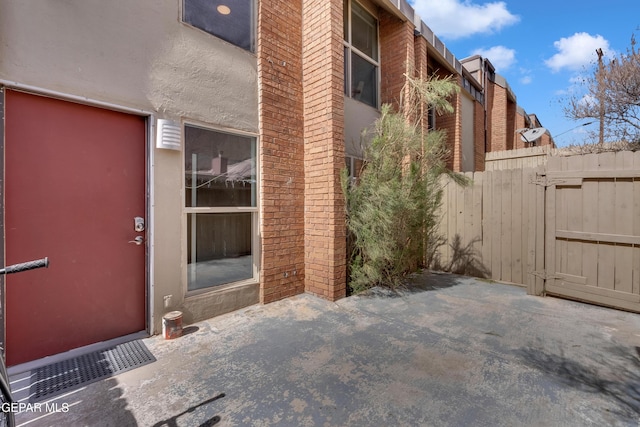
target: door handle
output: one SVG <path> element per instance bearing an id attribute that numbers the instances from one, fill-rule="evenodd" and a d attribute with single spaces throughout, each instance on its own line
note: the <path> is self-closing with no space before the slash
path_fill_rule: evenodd
<path id="1" fill-rule="evenodd" d="M 129 243 L 133 243 L 137 245 L 142 245 L 144 243 L 144 239 L 143 236 L 138 236 L 134 238 L 134 240 L 127 242 Z"/>

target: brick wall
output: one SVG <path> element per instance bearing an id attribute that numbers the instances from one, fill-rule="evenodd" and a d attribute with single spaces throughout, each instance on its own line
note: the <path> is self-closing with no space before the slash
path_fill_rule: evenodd
<path id="1" fill-rule="evenodd" d="M 305 186 L 304 165 L 302 61 L 299 53 L 302 49 L 301 20 L 301 0 L 260 0 L 258 15 L 258 76 L 259 80 L 260 150 L 261 181 L 260 200 L 262 210 L 260 227 L 262 240 L 261 261 L 261 288 L 260 299 L 263 304 L 304 292 L 305 275 L 304 256 L 304 190 Z"/>
<path id="2" fill-rule="evenodd" d="M 492 145 L 493 118 L 493 114 L 492 110 L 494 95 L 495 91 L 494 84 L 487 80 L 487 85 L 485 89 L 485 104 L 486 108 L 485 135 L 485 144 L 486 152 L 492 151 L 493 143 Z"/>
<path id="3" fill-rule="evenodd" d="M 493 92 L 492 102 L 489 106 L 491 113 L 491 132 L 489 136 L 491 143 L 489 151 L 499 151 L 507 149 L 507 93 L 506 89 L 492 82 L 487 83 L 491 88 Z"/>
<path id="4" fill-rule="evenodd" d="M 484 109 L 484 105 L 476 100 L 474 102 L 474 163 L 475 171 L 485 171 L 485 135 L 484 124 L 485 120 Z"/>
<path id="5" fill-rule="evenodd" d="M 446 131 L 446 145 L 449 151 L 449 155 L 447 161 L 447 167 L 455 171 L 460 171 L 462 166 L 461 113 L 461 94 L 458 93 L 451 96 L 449 100 L 454 109 L 453 113 L 440 114 L 436 116 L 436 124 L 435 129 Z M 438 78 L 445 78 L 451 75 L 448 71 L 442 68 L 437 68 L 437 64 L 431 64 L 435 67 L 435 73 Z M 460 78 L 458 78 L 457 83 L 460 84 Z"/>
<path id="6" fill-rule="evenodd" d="M 423 79 L 429 78 L 427 59 L 427 40 L 420 36 L 414 37 L 414 76 Z M 426 133 L 428 129 L 428 109 L 422 106 L 419 113 L 421 116 L 421 123 L 422 131 Z"/>
<path id="7" fill-rule="evenodd" d="M 462 142 L 462 96 L 461 91 L 451 96 L 450 102 L 454 108 L 454 112 L 449 116 L 452 116 L 451 124 L 446 128 L 448 133 L 448 143 L 451 144 L 453 165 L 452 163 L 452 170 L 458 172 L 462 171 L 463 167 L 462 160 L 462 149 L 463 151 Z M 462 87 L 462 77 L 458 75 L 456 79 L 458 86 Z"/>
<path id="8" fill-rule="evenodd" d="M 538 143 L 541 145 L 551 145 L 551 137 L 548 132 L 544 134 L 543 135 L 537 143 Z"/>
<path id="9" fill-rule="evenodd" d="M 516 149 L 524 148 L 528 145 L 523 141 L 522 141 L 520 133 L 515 134 L 515 130 L 522 129 L 527 127 L 525 119 L 523 115 L 516 113 L 515 120 L 515 126 L 513 141 L 513 148 Z"/>
<path id="10" fill-rule="evenodd" d="M 516 128 L 517 106 L 515 101 L 511 99 L 507 98 L 506 128 L 505 132 L 506 146 L 507 150 L 511 150 L 515 148 L 514 145 L 514 137 Z"/>
<path id="11" fill-rule="evenodd" d="M 336 300 L 346 295 L 346 238 L 344 200 L 340 185 L 340 171 L 345 165 L 344 143 L 343 46 L 343 0 L 302 0 L 303 40 L 302 48 L 304 108 L 304 157 L 305 179 L 304 206 L 305 211 L 304 228 L 305 291 L 332 300 Z M 288 20 L 292 18 L 286 14 L 281 13 Z"/>
<path id="12" fill-rule="evenodd" d="M 381 104 L 391 104 L 395 111 L 399 111 L 401 94 L 406 81 L 404 75 L 414 68 L 415 59 L 414 48 L 414 25 L 410 22 L 404 22 L 381 9 L 379 16 L 380 65 L 381 85 Z"/>

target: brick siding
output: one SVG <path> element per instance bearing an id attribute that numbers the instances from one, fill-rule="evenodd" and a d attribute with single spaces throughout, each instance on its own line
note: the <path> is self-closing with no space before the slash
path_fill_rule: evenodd
<path id="1" fill-rule="evenodd" d="M 476 100 L 474 103 L 474 167 L 475 171 L 485 171 L 485 133 L 484 128 L 485 118 L 484 105 Z"/>
<path id="2" fill-rule="evenodd" d="M 527 127 L 524 116 L 516 113 L 515 120 L 515 124 L 513 148 L 518 149 L 527 147 L 527 144 L 521 139 L 521 135 L 515 133 L 515 130 L 522 129 Z"/>
<path id="3" fill-rule="evenodd" d="M 410 70 L 415 62 L 414 47 L 414 25 L 410 22 L 404 22 L 381 9 L 379 18 L 380 62 L 381 88 L 381 104 L 391 104 L 396 112 L 400 110 L 400 96 L 406 82 L 405 76 Z"/>
<path id="4" fill-rule="evenodd" d="M 506 89 L 492 82 L 489 82 L 489 86 L 493 87 L 493 102 L 489 106 L 491 113 L 491 118 L 492 130 L 490 134 L 490 138 L 491 144 L 490 151 L 499 151 L 507 149 L 507 93 Z"/>
<path id="5" fill-rule="evenodd" d="M 344 105 L 343 82 L 344 68 L 343 37 L 343 0 L 303 0 L 303 47 L 302 51 L 304 88 L 304 156 L 305 178 L 304 207 L 305 211 L 304 228 L 305 291 L 332 300 L 346 296 L 346 236 L 344 202 L 340 184 L 340 171 L 345 165 L 344 142 Z"/>
<path id="6" fill-rule="evenodd" d="M 304 254 L 304 192 L 305 186 L 304 163 L 302 63 L 300 55 L 302 48 L 302 29 L 301 0 L 261 0 L 259 4 L 258 21 L 258 76 L 259 80 L 260 152 L 261 177 L 260 200 L 262 210 L 260 227 L 262 244 L 261 257 L 261 286 L 260 299 L 263 304 L 304 292 L 305 275 Z"/>

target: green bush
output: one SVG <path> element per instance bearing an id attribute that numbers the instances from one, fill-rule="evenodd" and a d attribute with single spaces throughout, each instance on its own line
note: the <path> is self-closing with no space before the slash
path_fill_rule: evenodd
<path id="1" fill-rule="evenodd" d="M 442 199 L 441 174 L 450 174 L 461 184 L 465 178 L 446 169 L 447 150 L 445 132 L 431 130 L 423 133 L 422 116 L 415 113 L 426 108 L 434 108 L 440 112 L 453 110 L 446 98 L 460 89 L 451 79 L 431 78 L 427 80 L 408 79 L 408 84 L 404 91 L 406 101 L 404 111 L 395 112 L 388 104 L 381 108 L 381 117 L 376 121 L 374 135 L 364 152 L 365 164 L 356 183 L 350 181 L 346 170 L 343 171 L 342 180 L 343 191 L 346 197 L 347 227 L 349 234 L 349 286 L 354 293 L 379 285 L 395 288 L 406 275 L 425 265 L 425 258 L 433 251 L 432 242 L 436 242 L 437 212 Z"/>

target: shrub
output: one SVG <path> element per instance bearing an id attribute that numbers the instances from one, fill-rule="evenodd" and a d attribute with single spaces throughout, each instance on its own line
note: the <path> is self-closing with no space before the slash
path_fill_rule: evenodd
<path id="1" fill-rule="evenodd" d="M 453 110 L 446 98 L 460 89 L 450 78 L 444 79 L 430 78 L 426 80 L 408 78 L 402 111 L 396 112 L 388 105 L 382 106 L 380 118 L 376 122 L 372 140 L 364 151 L 364 166 L 356 183 L 350 181 L 346 170 L 343 171 L 342 180 L 343 191 L 346 197 L 347 225 L 349 236 L 349 285 L 352 291 L 357 292 L 379 285 L 395 288 L 407 274 L 423 266 L 428 253 L 432 253 L 431 242 L 436 242 L 437 211 L 442 200 L 441 174 L 450 174 L 461 184 L 465 178 L 446 169 L 447 150 L 445 132 L 432 130 L 424 133 L 421 111 L 427 111 L 422 107 L 433 108 L 440 112 Z"/>

